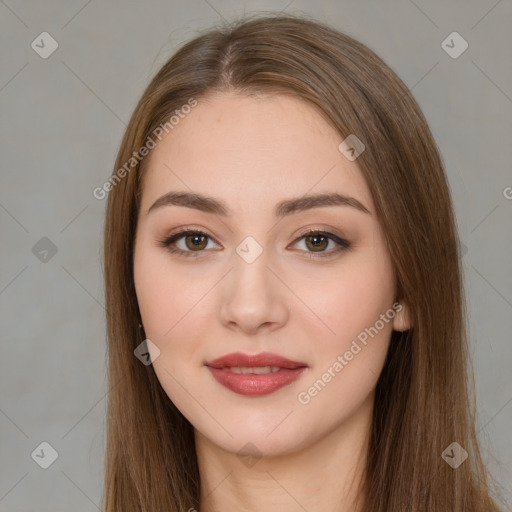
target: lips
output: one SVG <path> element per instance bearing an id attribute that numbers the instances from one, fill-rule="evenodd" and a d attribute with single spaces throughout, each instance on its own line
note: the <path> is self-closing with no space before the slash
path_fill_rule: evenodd
<path id="1" fill-rule="evenodd" d="M 306 363 L 294 361 L 291 360 L 273 353 L 262 353 L 255 355 L 249 355 L 238 352 L 225 355 L 206 363 L 207 366 L 220 369 L 234 367 L 246 368 L 259 367 L 277 367 L 285 369 L 291 369 L 304 368 L 308 366 Z"/>
<path id="2" fill-rule="evenodd" d="M 237 394 L 257 396 L 271 393 L 297 380 L 308 367 L 305 363 L 294 361 L 272 353 L 263 353 L 256 355 L 248 355 L 240 353 L 233 353 L 210 361 L 206 365 L 217 382 Z"/>

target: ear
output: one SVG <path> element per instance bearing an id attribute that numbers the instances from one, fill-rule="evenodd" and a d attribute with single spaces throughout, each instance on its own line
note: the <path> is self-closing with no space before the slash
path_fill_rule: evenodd
<path id="1" fill-rule="evenodd" d="M 410 312 L 409 307 L 403 302 L 398 301 L 392 306 L 396 314 L 393 320 L 393 330 L 402 332 L 407 330 L 412 327 L 411 323 Z"/>

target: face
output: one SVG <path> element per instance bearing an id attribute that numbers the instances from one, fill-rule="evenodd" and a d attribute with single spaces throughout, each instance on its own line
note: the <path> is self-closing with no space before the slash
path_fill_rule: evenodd
<path id="1" fill-rule="evenodd" d="M 284 454 L 304 448 L 348 423 L 370 401 L 386 355 L 392 329 L 403 330 L 405 309 L 397 313 L 393 267 L 368 188 L 355 161 L 350 161 L 337 149 L 343 138 L 308 102 L 285 95 L 252 97 L 223 93 L 201 101 L 159 142 L 148 157 L 135 243 L 134 274 L 136 293 L 156 375 L 170 399 L 203 437 L 223 449 L 237 453 L 250 441 L 264 455 Z M 220 362 L 219 366 L 259 367 L 251 370 L 211 369 L 214 360 L 234 352 L 252 356 L 268 352 L 299 364 L 292 368 L 277 359 Z M 338 193 L 338 201 L 319 204 L 305 197 Z M 170 192 L 206 196 L 214 201 L 202 201 L 166 196 Z"/>

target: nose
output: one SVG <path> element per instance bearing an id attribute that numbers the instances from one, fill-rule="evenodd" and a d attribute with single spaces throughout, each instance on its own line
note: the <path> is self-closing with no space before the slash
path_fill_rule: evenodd
<path id="1" fill-rule="evenodd" d="M 290 294 L 286 287 L 270 267 L 264 251 L 255 261 L 248 263 L 236 255 L 234 261 L 234 266 L 225 278 L 221 292 L 222 300 L 220 313 L 222 324 L 231 329 L 237 329 L 248 334 L 255 334 L 266 331 L 271 332 L 280 328 L 288 321 L 290 310 L 289 306 Z"/>

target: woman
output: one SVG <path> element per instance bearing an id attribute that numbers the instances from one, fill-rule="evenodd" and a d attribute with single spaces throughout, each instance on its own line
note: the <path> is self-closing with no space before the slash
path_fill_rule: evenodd
<path id="1" fill-rule="evenodd" d="M 157 73 L 138 103 L 123 138 L 113 175 L 104 189 L 109 192 L 105 231 L 105 269 L 110 383 L 104 504 L 105 511 L 321 510 L 378 512 L 418 511 L 497 511 L 475 434 L 474 409 L 466 385 L 467 352 L 461 272 L 453 210 L 442 163 L 427 123 L 411 93 L 389 67 L 367 47 L 323 24 L 291 15 L 246 19 L 226 28 L 211 30 L 183 46 Z"/>

